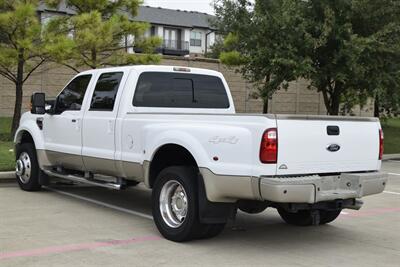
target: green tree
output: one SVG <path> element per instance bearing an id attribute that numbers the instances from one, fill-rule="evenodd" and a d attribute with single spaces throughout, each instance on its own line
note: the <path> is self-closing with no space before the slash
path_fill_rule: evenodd
<path id="1" fill-rule="evenodd" d="M 11 128 L 12 137 L 19 125 L 19 121 L 21 116 L 21 110 L 23 94 L 23 85 L 31 75 L 45 60 L 44 50 L 41 33 L 41 26 L 37 16 L 36 9 L 39 1 L 29 0 L 0 0 L 0 75 L 12 82 L 15 86 L 15 96 L 14 113 Z"/>
<path id="2" fill-rule="evenodd" d="M 310 63 L 302 51 L 306 45 L 301 45 L 297 43 L 309 41 L 304 34 L 305 30 L 301 16 L 298 12 L 300 3 L 296 1 L 286 0 L 276 0 L 256 1 L 253 5 L 251 1 L 243 0 L 232 1 L 227 0 L 220 0 L 215 2 L 214 6 L 217 19 L 215 23 L 221 33 L 227 34 L 224 44 L 226 51 L 221 52 L 220 59 L 225 65 L 237 67 L 244 77 L 258 88 L 258 96 L 262 98 L 264 104 L 262 109 L 265 114 L 268 110 L 268 101 L 277 90 L 288 87 L 288 83 L 305 74 L 310 67 Z"/>
<path id="3" fill-rule="evenodd" d="M 254 7 L 247 0 L 219 0 L 215 7 L 218 20 L 219 30 L 226 33 L 225 47 L 229 52 L 221 53 L 221 61 L 229 65 L 238 65 L 245 78 L 259 85 L 261 95 L 265 102 L 278 88 L 287 86 L 287 82 L 302 77 L 310 80 L 310 87 L 315 88 L 322 93 L 328 114 L 339 115 L 340 109 L 349 110 L 356 104 L 364 104 L 369 96 L 379 96 L 377 104 L 385 103 L 395 107 L 397 101 L 387 101 L 390 95 L 399 95 L 400 45 L 400 1 L 386 0 L 381 1 L 369 0 L 304 0 L 256 0 Z"/>
<path id="4" fill-rule="evenodd" d="M 160 61 L 160 56 L 154 54 L 155 48 L 161 44 L 161 40 L 156 37 L 143 38 L 144 33 L 149 26 L 147 23 L 133 21 L 130 19 L 137 14 L 138 7 L 142 2 L 138 0 L 118 0 L 114 1 L 102 0 L 91 1 L 83 0 L 66 0 L 66 5 L 77 13 L 73 16 L 59 16 L 50 20 L 46 27 L 45 36 L 52 59 L 57 62 L 65 65 L 77 71 L 80 67 L 93 69 L 98 67 L 128 64 L 141 64 L 156 63 Z M 141 54 L 128 54 L 125 48 L 134 46 L 138 47 L 144 52 Z M 47 4 L 53 7 L 57 7 L 62 0 L 48 0 Z M 134 36 L 134 38 L 127 38 L 130 36 Z"/>
<path id="5" fill-rule="evenodd" d="M 221 53 L 225 51 L 224 42 L 222 38 L 217 38 L 212 46 L 210 46 L 209 51 L 204 55 L 206 58 L 219 59 L 221 54 Z"/>
<path id="6" fill-rule="evenodd" d="M 363 104 L 368 96 L 376 96 L 379 92 L 391 90 L 399 90 L 399 73 L 400 67 L 399 62 L 400 46 L 399 2 L 390 0 L 377 1 L 371 0 L 355 0 L 351 1 L 343 0 L 312 0 L 303 2 L 303 16 L 306 27 L 306 34 L 310 36 L 314 44 L 305 51 L 312 61 L 312 69 L 306 76 L 315 88 L 322 93 L 328 113 L 335 116 L 339 113 L 341 103 L 350 107 L 355 104 Z"/>
<path id="7" fill-rule="evenodd" d="M 400 5 L 399 1 L 384 0 L 380 1 L 370 1 L 356 1 L 354 10 L 357 12 L 354 16 L 353 22 L 354 28 L 356 28 L 359 35 L 368 38 L 368 45 L 363 54 L 362 59 L 368 67 L 364 81 L 365 86 L 369 88 L 368 90 L 375 99 L 375 111 L 374 113 L 376 117 L 383 116 L 400 115 Z"/>

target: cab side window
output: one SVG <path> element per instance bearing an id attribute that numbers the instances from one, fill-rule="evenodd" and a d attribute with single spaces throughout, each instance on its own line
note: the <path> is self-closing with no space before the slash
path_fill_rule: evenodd
<path id="1" fill-rule="evenodd" d="M 105 73 L 101 74 L 98 80 L 91 100 L 90 111 L 113 111 L 114 106 L 118 90 L 123 74 L 123 72 L 112 72 L 110 73 Z"/>
<path id="2" fill-rule="evenodd" d="M 79 111 L 81 108 L 85 93 L 91 79 L 92 75 L 81 75 L 72 80 L 57 97 L 56 110 L 57 114 L 67 110 Z"/>

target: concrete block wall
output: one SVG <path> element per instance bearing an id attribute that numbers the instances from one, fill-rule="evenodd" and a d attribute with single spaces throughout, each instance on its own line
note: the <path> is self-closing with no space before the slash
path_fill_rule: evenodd
<path id="1" fill-rule="evenodd" d="M 237 113 L 262 113 L 263 104 L 261 100 L 252 98 L 254 88 L 232 69 L 228 68 L 221 64 L 217 60 L 203 59 L 184 59 L 180 57 L 164 57 L 161 63 L 163 65 L 184 66 L 210 69 L 220 71 L 224 76 L 230 88 L 234 101 Z M 306 80 L 299 80 L 295 82 L 291 82 L 287 90 L 283 89 L 274 94 L 269 103 L 269 113 L 292 114 L 326 114 L 326 111 L 321 94 L 313 90 L 307 88 L 308 84 Z M 24 86 L 24 91 L 23 108 L 25 112 L 28 108 L 31 94 L 36 91 L 45 92 L 47 97 L 55 97 L 76 73 L 67 67 L 49 63 L 39 68 L 27 81 Z M 15 89 L 13 83 L 0 76 L 0 117 L 8 116 L 12 116 L 13 113 Z M 373 116 L 373 101 L 369 101 L 368 105 L 362 109 L 358 107 L 354 109 L 354 115 L 363 116 Z"/>
<path id="2" fill-rule="evenodd" d="M 29 107 L 30 97 L 33 92 L 45 92 L 47 97 L 55 97 L 62 89 L 66 84 L 76 73 L 69 68 L 54 64 L 49 63 L 38 68 L 36 72 L 31 75 L 24 85 L 23 90 L 23 111 L 27 111 Z M 15 97 L 15 85 L 0 75 L 0 117 L 12 116 L 14 107 Z"/>

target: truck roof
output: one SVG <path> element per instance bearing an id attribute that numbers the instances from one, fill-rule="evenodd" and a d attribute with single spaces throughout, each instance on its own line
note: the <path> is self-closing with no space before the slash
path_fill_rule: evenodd
<path id="1" fill-rule="evenodd" d="M 80 74 L 86 74 L 100 72 L 113 72 L 117 71 L 130 69 L 135 70 L 138 72 L 149 72 L 147 71 L 156 72 L 186 72 L 190 73 L 207 75 L 218 76 L 223 76 L 220 72 L 212 70 L 200 68 L 196 68 L 184 66 L 159 65 L 133 65 L 129 66 L 124 66 L 104 68 L 94 69 L 89 70 L 81 72 Z"/>

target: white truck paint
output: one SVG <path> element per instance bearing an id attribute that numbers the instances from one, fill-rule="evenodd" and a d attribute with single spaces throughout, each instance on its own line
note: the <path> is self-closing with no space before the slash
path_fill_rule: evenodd
<path id="1" fill-rule="evenodd" d="M 205 196 L 210 205 L 214 203 L 246 203 L 247 207 L 239 206 L 244 211 L 255 202 L 295 212 L 306 209 L 324 211 L 328 206 L 316 206 L 323 202 L 340 204 L 339 208 L 360 208 L 357 199 L 363 196 L 382 192 L 388 177 L 379 171 L 381 166 L 380 151 L 380 122 L 373 118 L 246 114 L 236 114 L 232 97 L 223 75 L 215 71 L 192 68 L 179 68 L 167 66 L 130 66 L 86 71 L 77 75 L 58 97 L 52 108 L 45 114 L 33 114 L 29 112 L 23 114 L 14 142 L 19 146 L 31 137 L 37 152 L 38 163 L 42 172 L 60 177 L 82 181 L 89 177 L 90 183 L 95 184 L 92 175 L 103 174 L 118 177 L 117 182 L 131 181 L 144 182 L 150 188 L 156 185 L 157 176 L 162 168 L 190 161 L 200 174 L 204 182 Z M 260 145 L 266 129 L 277 129 L 277 162 L 263 163 L 260 159 Z M 229 105 L 203 108 L 177 107 L 172 103 L 187 100 L 190 95 L 193 99 L 189 106 L 225 99 Z M 163 81 L 165 75 L 174 96 L 166 95 L 157 88 L 157 78 Z M 114 96 L 105 98 L 112 75 L 120 75 Z M 146 97 L 156 102 L 168 99 L 160 105 L 135 105 L 133 100 L 136 95 L 143 104 Z M 210 81 L 216 81 L 223 87 L 223 94 L 207 90 Z M 77 103 L 77 89 L 83 82 L 89 82 L 82 94 L 82 103 Z M 97 101 L 106 107 L 112 100 L 113 108 L 109 110 L 95 108 Z M 158 163 L 160 152 L 170 148 L 171 157 L 166 156 Z M 67 110 L 56 111 L 68 102 L 69 97 L 75 101 Z M 18 172 L 20 177 L 25 169 L 21 160 Z M 153 74 L 154 79 L 139 81 L 140 77 L 146 77 Z M 200 88 L 204 88 L 205 97 L 200 101 Z M 186 152 L 180 156 L 175 155 L 179 149 Z M 80 171 L 84 174 L 80 179 L 75 172 Z M 20 181 L 21 188 L 28 189 L 26 185 Z M 44 125 L 40 130 L 38 119 Z M 337 201 L 347 201 L 344 206 Z M 164 86 L 161 81 L 158 86 Z"/>

